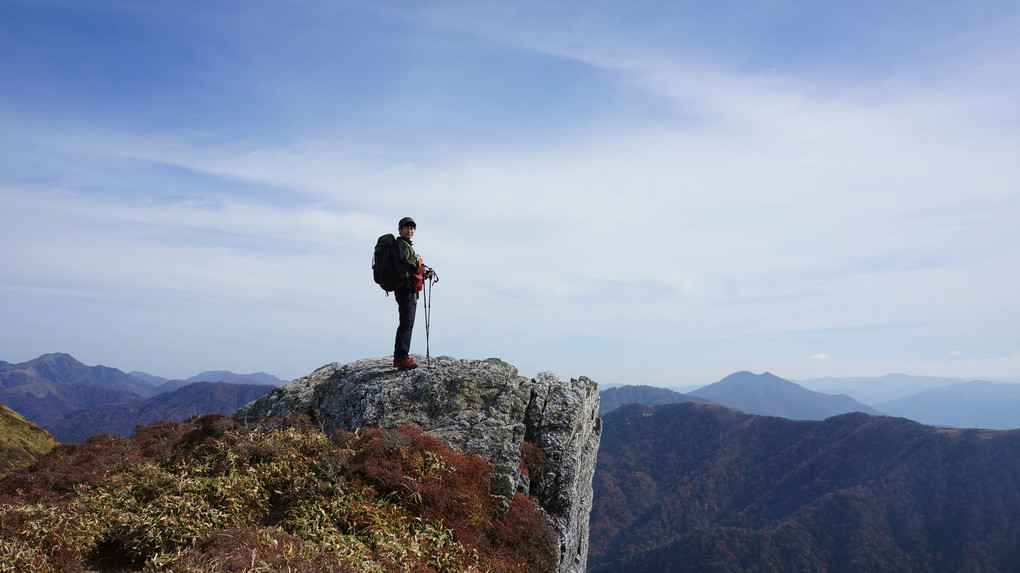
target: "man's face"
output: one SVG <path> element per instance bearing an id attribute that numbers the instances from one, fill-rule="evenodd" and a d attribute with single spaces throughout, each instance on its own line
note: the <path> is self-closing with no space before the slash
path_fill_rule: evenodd
<path id="1" fill-rule="evenodd" d="M 404 226 L 399 229 L 400 236 L 406 239 L 410 240 L 413 236 L 417 227 L 411 226 Z"/>

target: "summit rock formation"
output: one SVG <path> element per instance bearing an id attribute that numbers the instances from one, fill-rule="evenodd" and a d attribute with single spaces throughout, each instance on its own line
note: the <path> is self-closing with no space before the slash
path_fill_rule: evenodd
<path id="1" fill-rule="evenodd" d="M 519 375 L 515 367 L 497 359 L 465 360 L 443 356 L 410 371 L 397 371 L 389 358 L 366 359 L 346 364 L 332 363 L 276 389 L 234 413 L 235 419 L 258 424 L 302 414 L 327 432 L 339 429 L 354 431 L 360 428 L 391 429 L 412 424 L 464 453 L 477 453 L 493 465 L 492 492 L 507 502 L 518 492 L 528 494 L 548 516 L 559 540 L 558 573 L 584 573 L 587 564 L 589 521 L 592 504 L 592 484 L 602 427 L 597 384 L 584 376 L 567 382 L 546 371 L 531 379 Z M 540 458 L 540 462 L 527 464 L 524 455 Z"/>

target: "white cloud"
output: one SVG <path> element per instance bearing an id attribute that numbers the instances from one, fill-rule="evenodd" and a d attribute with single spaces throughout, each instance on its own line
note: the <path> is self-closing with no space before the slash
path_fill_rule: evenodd
<path id="1" fill-rule="evenodd" d="M 369 245 L 405 214 L 419 220 L 418 246 L 444 279 L 436 291 L 438 332 L 454 341 L 449 352 L 498 354 L 515 345 L 531 362 L 559 347 L 569 368 L 606 355 L 604 344 L 632 347 L 630 360 L 650 362 L 697 344 L 713 347 L 717 363 L 736 357 L 763 338 L 783 342 L 775 356 L 804 357 L 820 344 L 867 355 L 857 331 L 872 334 L 875 345 L 907 345 L 895 337 L 929 324 L 933 339 L 965 330 L 1004 340 L 1015 339 L 1019 316 L 1012 302 L 1020 282 L 1018 176 L 1020 160 L 1014 126 L 1014 84 L 967 83 L 987 72 L 869 77 L 848 85 L 800 67 L 768 74 L 640 40 L 597 19 L 535 26 L 533 15 L 489 2 L 482 17 L 460 5 L 423 15 L 431 27 L 414 41 L 433 40 L 453 66 L 480 67 L 464 55 L 483 53 L 537 72 L 551 60 L 569 60 L 620 91 L 610 98 L 583 92 L 606 112 L 506 138 L 447 111 L 441 99 L 492 99 L 506 103 L 511 94 L 463 93 L 468 84 L 451 84 L 423 99 L 411 75 L 368 95 L 384 97 L 387 110 L 357 108 L 365 116 L 344 124 L 342 104 L 307 100 L 305 85 L 279 84 L 272 93 L 293 110 L 313 104 L 283 135 L 259 137 L 178 129 L 134 129 L 88 116 L 66 121 L 5 117 L 0 206 L 6 216 L 0 253 L 19 273 L 0 282 L 30 308 L 44 308 L 67 292 L 107 293 L 105 310 L 122 307 L 123 332 L 168 321 L 182 334 L 190 317 L 222 341 L 240 333 L 261 332 L 268 342 L 250 344 L 269 355 L 280 338 L 312 336 L 325 340 L 293 361 L 310 362 L 330 345 L 351 358 L 387 352 L 388 326 L 368 344 L 358 334 L 391 322 L 392 306 L 367 280 Z M 389 113 L 424 109 L 435 116 L 420 122 Z M 351 129 L 310 128 L 318 114 Z M 24 329 L 53 330 L 56 326 L 21 315 Z M 814 354 L 810 362 L 832 361 L 827 354 Z M 83 306 L 67 303 L 69 318 Z M 853 353 L 839 349 L 840 363 Z"/>

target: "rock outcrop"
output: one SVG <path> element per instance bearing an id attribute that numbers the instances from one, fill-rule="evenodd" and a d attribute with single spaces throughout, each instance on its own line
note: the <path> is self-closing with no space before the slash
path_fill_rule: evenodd
<path id="1" fill-rule="evenodd" d="M 559 539 L 559 573 L 583 573 L 586 568 L 593 477 L 601 432 L 598 385 L 585 377 L 564 382 L 548 371 L 530 379 L 518 375 L 516 368 L 497 359 L 471 360 L 438 357 L 414 370 L 403 372 L 394 369 L 390 358 L 366 359 L 347 364 L 332 363 L 276 389 L 258 400 L 239 409 L 233 417 L 256 424 L 273 418 L 286 419 L 295 414 L 305 414 L 324 430 L 370 428 L 390 429 L 411 424 L 462 452 L 479 454 L 495 466 L 492 491 L 508 502 L 517 491 L 527 493 L 548 515 Z M 541 472 L 522 472 L 522 447 L 527 448 L 534 444 L 544 455 Z"/>

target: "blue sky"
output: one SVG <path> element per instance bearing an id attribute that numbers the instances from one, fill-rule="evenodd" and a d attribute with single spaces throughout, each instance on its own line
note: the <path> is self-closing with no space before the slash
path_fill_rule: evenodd
<path id="1" fill-rule="evenodd" d="M 442 279 L 433 289 L 431 352 L 465 358 L 501 357 L 529 375 L 549 369 L 564 378 L 586 375 L 600 382 L 667 386 L 711 383 L 737 370 L 768 371 L 787 378 L 908 374 L 978 378 L 1020 377 L 1020 111 L 1020 6 L 1011 1 L 713 2 L 448 2 L 0 0 L 0 359 L 15 363 L 60 350 L 85 362 L 182 378 L 210 368 L 298 377 L 326 363 L 390 354 L 397 306 L 368 278 L 371 244 L 406 214 L 419 221 L 416 245 Z M 412 351 L 425 353 L 424 316 L 420 313 Z"/>

